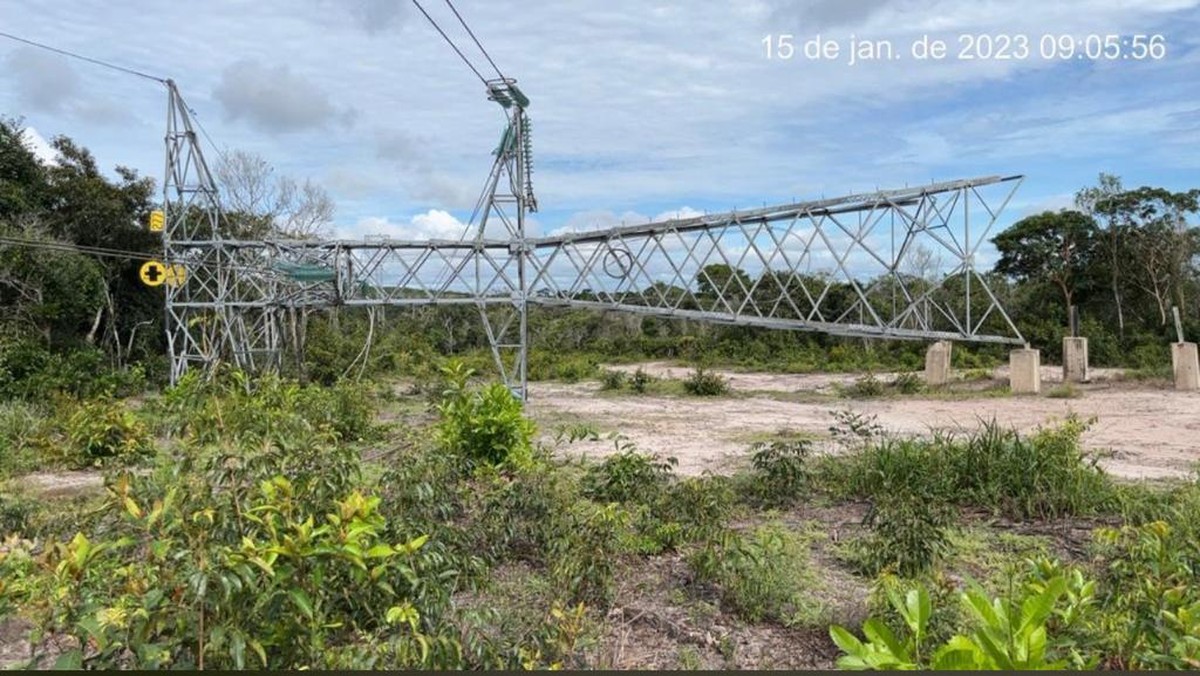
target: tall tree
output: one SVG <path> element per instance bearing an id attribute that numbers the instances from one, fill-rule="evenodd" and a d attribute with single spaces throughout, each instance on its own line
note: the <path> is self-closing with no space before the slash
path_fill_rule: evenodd
<path id="1" fill-rule="evenodd" d="M 310 239 L 326 235 L 333 218 L 334 202 L 323 188 L 306 178 L 301 184 L 291 177 L 278 175 L 272 165 L 259 155 L 237 150 L 222 154 L 216 166 L 216 179 L 220 185 L 222 205 L 232 231 L 229 236 L 247 239 L 281 238 Z"/>
<path id="2" fill-rule="evenodd" d="M 1001 255 L 995 266 L 995 271 L 1009 276 L 1020 282 L 1046 282 L 1056 287 L 1063 297 L 1064 307 L 1067 311 L 1075 303 L 1078 291 L 1087 281 L 1087 276 L 1097 252 L 1099 230 L 1095 221 L 1091 216 L 1075 210 L 1065 210 L 1057 212 L 1048 211 L 1022 219 L 992 239 Z"/>
<path id="3" fill-rule="evenodd" d="M 1123 229 L 1110 214 L 1102 214 L 1097 207 L 1112 197 L 1123 192 L 1122 182 L 1119 176 L 1103 172 L 1099 174 L 1097 185 L 1080 189 L 1075 196 L 1076 207 L 1082 212 L 1092 216 L 1102 216 L 1105 224 L 1103 243 L 1109 275 L 1109 284 L 1113 299 L 1120 334 L 1123 336 L 1125 331 L 1125 319 L 1122 292 L 1121 294 L 1123 264 L 1122 257 L 1123 240 L 1122 235 Z"/>
<path id="4" fill-rule="evenodd" d="M 1168 324 L 1170 305 L 1185 306 L 1184 292 L 1192 258 L 1199 253 L 1197 231 L 1188 224 L 1188 216 L 1200 213 L 1200 190 L 1173 192 L 1164 189 L 1144 186 L 1138 189 L 1105 196 L 1095 204 L 1096 211 L 1110 218 L 1113 227 L 1121 230 L 1126 241 L 1127 266 L 1133 274 L 1128 275 L 1130 284 L 1153 299 L 1157 308 L 1160 325 Z"/>

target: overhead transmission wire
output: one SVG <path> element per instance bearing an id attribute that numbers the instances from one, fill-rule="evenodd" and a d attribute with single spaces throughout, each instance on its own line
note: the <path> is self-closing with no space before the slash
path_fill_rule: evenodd
<path id="1" fill-rule="evenodd" d="M 98 59 L 65 50 L 32 40 L 24 38 L 5 32 L 0 31 L 0 36 L 35 47 L 94 64 L 117 71 L 157 82 L 163 84 L 167 84 L 167 79 Z"/>
<path id="2" fill-rule="evenodd" d="M 429 22 L 438 32 L 447 43 L 467 66 L 486 87 L 488 81 L 471 62 L 462 51 L 425 9 L 418 0 L 412 0 L 413 3 Z"/>
<path id="3" fill-rule="evenodd" d="M 73 253 L 85 255 L 139 261 L 158 262 L 161 255 L 153 253 L 74 244 L 70 243 L 5 236 L 0 236 L 0 245 L 21 246 L 38 249 L 38 248 L 61 253 Z M 227 263 L 204 262 L 186 258 L 176 258 L 163 261 L 164 265 L 181 264 L 187 267 L 215 267 L 249 273 L 257 273 L 286 274 L 268 267 L 249 265 L 231 265 Z"/>
<path id="4" fill-rule="evenodd" d="M 498 67 L 456 8 L 451 0 L 444 0 L 454 14 L 480 51 L 501 79 L 506 79 Z"/>
<path id="5" fill-rule="evenodd" d="M 489 86 L 487 80 L 478 69 L 438 23 L 421 4 L 418 0 L 411 0 L 425 18 L 485 87 Z M 446 0 L 446 3 L 482 54 L 501 79 L 506 79 L 496 64 L 450 0 Z M 459 242 L 465 241 L 469 234 L 483 204 L 487 190 L 486 186 L 481 194 L 470 219 L 459 236 Z M 455 267 L 452 262 L 449 268 L 443 270 L 438 276 L 435 282 L 435 286 L 440 287 L 447 283 L 447 278 L 455 275 L 451 268 Z"/>

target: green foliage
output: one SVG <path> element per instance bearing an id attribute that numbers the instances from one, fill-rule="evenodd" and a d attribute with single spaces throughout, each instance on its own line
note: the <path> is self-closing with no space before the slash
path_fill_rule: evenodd
<path id="1" fill-rule="evenodd" d="M 451 383 L 438 407 L 439 419 L 436 432 L 439 442 L 445 449 L 476 462 L 498 465 L 503 463 L 520 465 L 530 460 L 535 426 L 524 414 L 521 401 L 501 383 L 494 383 L 479 389 L 469 388 L 468 381 L 472 372 L 459 364 L 446 366 L 445 372 Z"/>
<path id="2" fill-rule="evenodd" d="M 1082 396 L 1078 387 L 1071 383 L 1063 383 L 1050 389 L 1046 395 L 1048 398 L 1061 399 L 1066 399 L 1077 398 Z"/>
<path id="3" fill-rule="evenodd" d="M 769 523 L 758 527 L 748 536 L 729 530 L 706 543 L 689 557 L 688 562 L 698 581 L 715 585 L 720 589 L 722 600 L 741 617 L 752 622 L 767 620 L 777 621 L 787 625 L 812 623 L 816 618 L 821 608 L 805 593 L 817 584 L 810 565 L 807 547 L 797 535 L 779 523 Z"/>
<path id="4" fill-rule="evenodd" d="M 107 396 L 127 396 L 143 391 L 148 383 L 144 367 L 138 365 L 114 370 L 103 351 L 93 348 L 78 348 L 63 352 L 53 352 L 33 342 L 20 341 L 0 345 L 0 400 L 17 399 L 32 401 L 46 400 L 56 395 L 66 395 L 84 399 Z"/>
<path id="5" fill-rule="evenodd" d="M 900 394 L 910 395 L 922 392 L 925 388 L 925 384 L 922 378 L 919 374 L 911 372 L 897 374 L 889 386 Z"/>
<path id="6" fill-rule="evenodd" d="M 51 424 L 41 405 L 23 401 L 0 402 L 0 479 L 26 473 L 37 468 L 38 448 L 37 440 L 45 434 L 45 429 Z"/>
<path id="7" fill-rule="evenodd" d="M 1200 594 L 1195 585 L 1195 572 L 1200 564 L 1200 542 L 1195 537 L 1195 504 L 1185 504 L 1184 510 L 1177 510 L 1173 516 L 1178 525 L 1162 521 L 1099 531 L 1102 571 L 1098 597 L 1099 611 L 1095 633 L 1109 656 L 1109 663 L 1118 669 L 1168 669 L 1197 668 L 1200 662 Z"/>
<path id="8" fill-rule="evenodd" d="M 238 371 L 229 372 L 210 378 L 197 371 L 189 371 L 159 399 L 148 405 L 149 413 L 158 419 L 161 432 L 179 435 L 204 444 L 214 443 L 221 439 L 239 440 L 259 440 L 300 435 L 328 436 L 343 441 L 353 441 L 371 437 L 377 432 L 373 423 L 374 409 L 367 391 L 362 386 L 343 381 L 332 386 L 304 385 L 268 373 L 251 379 L 248 374 Z"/>
<path id="9" fill-rule="evenodd" d="M 422 632 L 417 573 L 411 561 L 419 558 L 425 536 L 395 544 L 382 540 L 385 524 L 378 512 L 379 499 L 353 491 L 335 500 L 319 489 L 321 467 L 292 466 L 297 483 L 278 475 L 247 490 L 204 479 L 187 461 L 142 479 L 120 474 L 110 485 L 110 499 L 104 511 L 113 532 L 102 539 L 78 534 L 68 543 L 53 543 L 38 563 L 38 577 L 14 593 L 45 632 L 74 637 L 80 647 L 59 657 L 59 664 L 98 668 L 127 667 L 291 668 L 326 665 L 332 648 L 352 642 L 361 631 L 384 635 L 402 657 L 401 664 L 428 665 Z M 249 466 L 237 475 L 254 478 L 261 470 Z M 206 470 L 218 472 L 223 460 Z"/>
<path id="10" fill-rule="evenodd" d="M 627 375 L 624 371 L 607 369 L 601 372 L 601 389 L 605 391 L 611 391 L 623 389 L 627 379 Z"/>
<path id="11" fill-rule="evenodd" d="M 811 451 L 811 443 L 805 440 L 777 441 L 755 443 L 751 448 L 751 463 L 752 469 L 750 489 L 757 502 L 767 507 L 783 507 L 794 503 L 806 493 L 810 486 L 812 472 L 808 464 Z"/>
<path id="12" fill-rule="evenodd" d="M 929 596 L 933 612 L 922 630 L 922 640 L 917 652 L 925 653 L 930 645 L 947 642 L 960 628 L 969 625 L 966 610 L 960 602 L 961 591 L 958 581 L 940 570 L 935 569 L 926 574 L 910 578 L 902 577 L 888 571 L 876 577 L 872 584 L 868 601 L 869 616 L 880 618 L 898 636 L 908 629 L 907 621 L 901 614 L 893 600 L 898 597 L 903 599 L 913 590 L 920 590 Z"/>
<path id="13" fill-rule="evenodd" d="M 600 505 L 584 502 L 572 507 L 568 513 L 563 536 L 552 539 L 548 552 L 551 563 L 551 579 L 559 589 L 564 590 L 565 599 L 573 603 L 583 603 L 605 607 L 613 600 L 615 592 L 615 574 L 621 559 L 623 535 L 632 521 L 632 514 L 617 503 Z"/>
<path id="14" fill-rule="evenodd" d="M 702 367 L 698 367 L 683 380 L 684 391 L 694 396 L 718 396 L 727 394 L 730 389 L 727 380 L 718 374 L 707 370 Z"/>
<path id="15" fill-rule="evenodd" d="M 673 469 L 677 462 L 675 458 L 661 458 L 655 455 L 642 453 L 631 444 L 617 438 L 618 452 L 608 456 L 601 463 L 587 467 L 581 483 L 584 495 L 595 501 L 649 504 L 660 497 L 673 478 Z"/>
<path id="16" fill-rule="evenodd" d="M 66 424 L 67 460 L 78 466 L 100 466 L 109 461 L 128 462 L 153 453 L 155 449 L 148 427 L 122 402 L 104 399 L 80 402 Z"/>
<path id="17" fill-rule="evenodd" d="M 954 636 L 935 650 L 927 650 L 928 629 L 933 613 L 933 607 L 929 594 L 922 585 L 915 586 L 902 595 L 895 590 L 889 590 L 888 596 L 894 610 L 903 619 L 904 629 L 899 637 L 880 617 L 869 618 L 863 625 L 864 642 L 839 625 L 830 628 L 831 638 L 845 654 L 837 663 L 842 669 L 930 669 L 939 670 L 1002 669 L 1062 669 L 1066 664 L 1049 646 L 1047 624 L 1060 605 L 1068 584 L 1062 577 L 1047 581 L 1040 590 L 1022 588 L 1011 599 L 992 598 L 975 584 L 960 596 L 974 626 L 971 632 Z"/>
<path id="18" fill-rule="evenodd" d="M 885 392 L 886 388 L 885 384 L 877 378 L 874 374 L 868 373 L 856 379 L 853 384 L 843 389 L 843 395 L 852 398 L 870 398 L 882 396 Z"/>
<path id="19" fill-rule="evenodd" d="M 945 503 L 986 508 L 1016 518 L 1046 518 L 1093 513 L 1113 505 L 1114 493 L 1111 482 L 1099 467 L 1095 458 L 1081 448 L 1080 437 L 1089 424 L 1072 416 L 1057 427 L 1042 429 L 1026 437 L 993 423 L 962 437 L 935 433 L 934 438 L 872 441 L 874 433 L 859 420 L 854 421 L 859 431 L 844 434 L 866 444 L 855 454 L 824 460 L 818 473 L 821 484 L 838 497 L 868 498 L 901 492 Z"/>
<path id="20" fill-rule="evenodd" d="M 644 394 L 647 390 L 650 384 L 653 382 L 654 378 L 648 374 L 639 366 L 635 371 L 630 380 L 630 387 L 636 394 Z"/>
<path id="21" fill-rule="evenodd" d="M 672 484 L 654 505 L 653 514 L 660 524 L 670 532 L 673 524 L 678 526 L 677 532 L 679 542 L 709 539 L 725 529 L 734 505 L 734 495 L 730 480 L 726 477 L 707 474 L 699 477 L 686 477 Z M 665 540 L 663 530 L 654 533 L 658 541 L 666 547 L 672 548 L 679 543 Z"/>
<path id="22" fill-rule="evenodd" d="M 851 559 L 864 573 L 875 574 L 886 570 L 908 577 L 927 572 L 946 555 L 950 548 L 949 531 L 953 525 L 956 512 L 936 495 L 919 490 L 911 491 L 904 486 L 892 489 L 884 488 L 876 495 L 864 521 L 869 533 L 867 537 L 851 544 Z"/>

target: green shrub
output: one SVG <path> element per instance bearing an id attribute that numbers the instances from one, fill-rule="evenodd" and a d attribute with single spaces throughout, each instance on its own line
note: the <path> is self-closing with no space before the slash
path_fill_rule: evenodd
<path id="1" fill-rule="evenodd" d="M 598 464 L 589 465 L 581 481 L 584 495 L 595 501 L 649 504 L 660 497 L 673 479 L 673 469 L 677 462 L 675 458 L 661 458 L 657 455 L 642 453 L 633 446 L 618 439 L 618 452 L 608 456 Z"/>
<path id="2" fill-rule="evenodd" d="M 727 381 L 720 375 L 707 370 L 702 367 L 698 367 L 683 380 L 684 390 L 689 394 L 696 396 L 720 396 L 728 393 L 730 389 Z"/>
<path id="3" fill-rule="evenodd" d="M 851 560 L 862 572 L 873 575 L 883 571 L 891 571 L 902 576 L 911 577 L 927 572 L 946 555 L 950 548 L 949 531 L 954 523 L 954 509 L 930 495 L 900 491 L 895 492 L 885 491 L 877 494 L 864 521 L 869 532 L 866 537 L 851 544 Z"/>
<path id="4" fill-rule="evenodd" d="M 331 386 L 305 385 L 269 373 L 252 377 L 242 371 L 229 371 L 210 378 L 195 370 L 186 373 L 158 399 L 147 405 L 148 413 L 158 420 L 158 431 L 208 444 L 224 439 L 235 441 L 289 438 L 301 435 L 331 436 L 344 442 L 373 437 L 377 431 L 373 421 L 375 412 L 368 389 L 350 382 L 341 382 Z"/>
<path id="5" fill-rule="evenodd" d="M 890 386 L 900 394 L 916 394 L 921 392 L 926 388 L 922 378 L 919 374 L 911 372 L 897 374 Z"/>
<path id="6" fill-rule="evenodd" d="M 1014 430 L 1001 428 L 993 421 L 963 440 L 947 439 L 938 445 L 939 457 L 933 460 L 954 476 L 960 503 L 987 507 L 1017 518 L 1050 518 L 1093 513 L 1114 503 L 1112 483 L 1099 466 L 1097 459 L 1082 448 L 1080 437 L 1090 424 L 1073 416 L 1056 427 L 1042 429 L 1023 438 Z"/>
<path id="7" fill-rule="evenodd" d="M 41 406 L 30 402 L 19 401 L 0 402 L 0 479 L 25 473 L 37 469 L 37 439 L 45 433 L 45 428 L 51 424 Z"/>
<path id="8" fill-rule="evenodd" d="M 585 502 L 572 507 L 562 531 L 551 541 L 548 553 L 551 564 L 551 578 L 569 603 L 583 603 L 607 608 L 615 596 L 615 573 L 621 559 L 623 537 L 632 521 L 631 513 L 618 504 L 597 505 Z"/>
<path id="9" fill-rule="evenodd" d="M 811 453 L 811 443 L 804 440 L 759 442 L 751 447 L 752 482 L 750 488 L 759 504 L 772 507 L 787 506 L 799 499 L 810 487 L 811 471 L 808 465 L 808 459 Z"/>
<path id="10" fill-rule="evenodd" d="M 502 383 L 495 383 L 476 390 L 467 386 L 470 370 L 450 368 L 448 372 L 453 382 L 438 407 L 439 419 L 436 430 L 437 437 L 443 448 L 476 462 L 497 465 L 502 463 L 518 465 L 530 461 L 535 425 L 524 416 L 522 402 Z"/>
<path id="11" fill-rule="evenodd" d="M 604 370 L 601 374 L 601 389 L 607 391 L 618 390 L 622 389 L 625 384 L 627 377 L 625 371 L 613 370 Z"/>
<path id="12" fill-rule="evenodd" d="M 672 483 L 648 504 L 639 505 L 635 515 L 632 549 L 645 554 L 656 554 L 666 551 L 675 551 L 687 543 L 709 539 L 723 531 L 734 506 L 734 493 L 729 478 L 707 474 L 701 477 L 688 477 Z"/>
<path id="13" fill-rule="evenodd" d="M 972 630 L 966 634 L 956 635 L 936 649 L 930 649 L 928 638 L 933 606 L 929 593 L 919 585 L 902 594 L 895 590 L 888 595 L 894 610 L 904 620 L 904 630 L 898 635 L 880 618 L 872 617 L 863 624 L 864 643 L 841 626 L 830 627 L 831 638 L 845 654 L 837 661 L 838 668 L 854 670 L 902 670 L 923 669 L 946 670 L 1004 670 L 1063 669 L 1068 663 L 1055 649 L 1048 649 L 1049 623 L 1055 612 L 1062 610 L 1067 583 L 1059 576 L 1040 588 L 1020 588 L 1009 598 L 993 598 L 974 585 L 961 595 L 961 601 L 971 619 Z"/>
<path id="14" fill-rule="evenodd" d="M 716 585 L 720 590 L 723 601 L 739 616 L 751 622 L 774 620 L 787 625 L 812 623 L 821 609 L 805 592 L 816 586 L 817 582 L 810 566 L 807 548 L 800 538 L 781 524 L 769 523 L 758 527 L 748 536 L 729 531 L 711 540 L 689 557 L 688 562 L 698 581 Z"/>
<path id="15" fill-rule="evenodd" d="M 66 446 L 62 449 L 69 464 L 77 466 L 100 466 L 110 462 L 128 463 L 154 453 L 154 444 L 148 427 L 123 402 L 101 399 L 78 404 L 67 420 L 64 428 Z"/>
<path id="16" fill-rule="evenodd" d="M 1046 397 L 1051 398 L 1059 399 L 1076 398 L 1082 396 L 1081 392 L 1074 384 L 1067 382 L 1056 386 L 1052 388 L 1047 392 Z"/>
<path id="17" fill-rule="evenodd" d="M 655 380 L 640 367 L 635 370 L 630 380 L 630 386 L 633 391 L 638 394 L 645 394 L 649 386 Z"/>
<path id="18" fill-rule="evenodd" d="M 965 608 L 960 603 L 961 592 L 960 583 L 941 571 L 935 569 L 926 574 L 913 578 L 907 578 L 888 572 L 877 576 L 871 586 L 868 601 L 868 616 L 879 618 L 895 635 L 902 635 L 906 630 L 905 620 L 893 602 L 896 597 L 905 598 L 912 590 L 924 590 L 930 597 L 932 613 L 924 629 L 921 650 L 924 654 L 927 646 L 946 642 L 956 633 L 968 624 Z"/>
<path id="19" fill-rule="evenodd" d="M 853 384 L 847 386 L 842 389 L 843 396 L 854 398 L 870 398 L 879 397 L 885 394 L 885 384 L 881 381 L 872 373 L 868 373 L 856 379 Z"/>
<path id="20" fill-rule="evenodd" d="M 818 472 L 821 484 L 837 497 L 867 498 L 900 491 L 938 502 L 987 508 L 1014 518 L 1050 518 L 1093 513 L 1116 505 L 1116 492 L 1094 456 L 1083 450 L 1079 439 L 1088 424 L 1072 416 L 1057 427 L 1041 429 L 1023 438 L 1015 430 L 1003 428 L 993 422 L 963 437 L 935 433 L 934 438 L 873 441 L 871 436 L 861 436 L 853 432 L 845 435 L 861 444 L 861 450 L 846 456 L 821 459 Z"/>

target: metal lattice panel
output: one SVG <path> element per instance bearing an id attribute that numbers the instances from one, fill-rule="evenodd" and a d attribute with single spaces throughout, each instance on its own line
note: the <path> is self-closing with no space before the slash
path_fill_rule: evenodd
<path id="1" fill-rule="evenodd" d="M 223 359 L 249 369 L 278 367 L 284 317 L 303 309 L 340 306 L 476 305 L 502 378 L 523 398 L 526 384 L 528 304 L 590 308 L 853 336 L 1023 344 L 1023 340 L 974 260 L 1022 177 L 989 177 L 600 230 L 535 237 L 525 236 L 525 214 L 536 209 L 530 176 L 528 101 L 511 80 L 488 81 L 488 96 L 504 108 L 507 120 L 491 171 L 473 217 L 474 237 L 441 241 L 241 241 L 222 238 L 219 200 L 183 103 L 171 83 L 167 143 L 167 179 L 164 183 L 166 262 L 187 268 L 185 283 L 168 288 L 167 315 L 173 379 L 191 366 L 210 368 Z"/>

